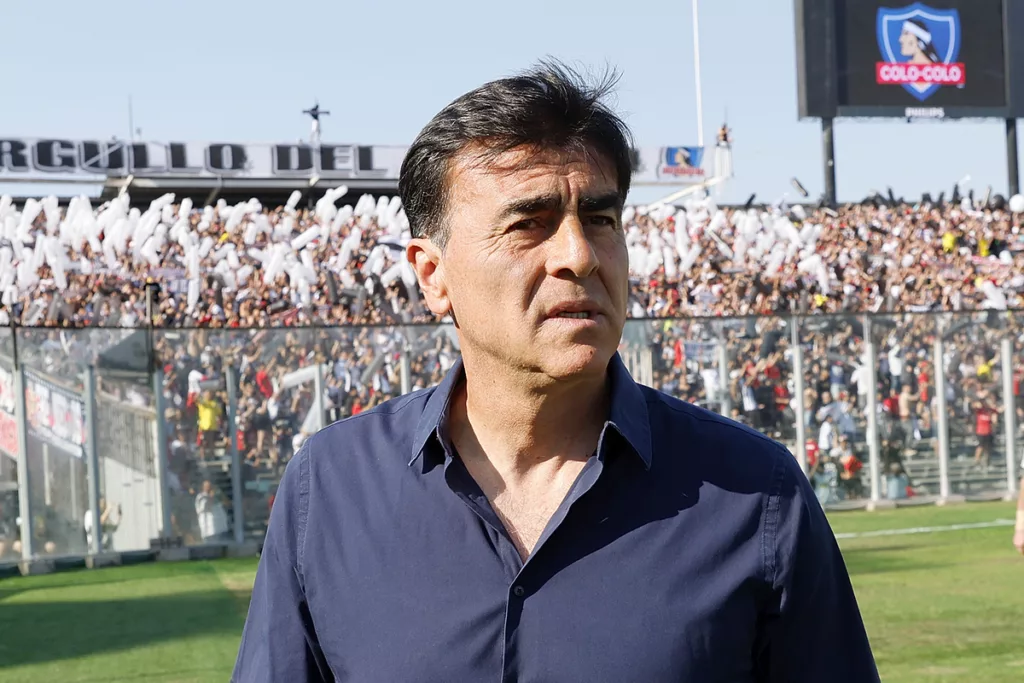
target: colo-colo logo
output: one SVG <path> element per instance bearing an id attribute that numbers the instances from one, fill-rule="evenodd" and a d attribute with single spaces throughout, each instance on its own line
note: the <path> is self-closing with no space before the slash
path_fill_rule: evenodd
<path id="1" fill-rule="evenodd" d="M 964 86 L 966 82 L 966 67 L 958 61 L 961 41 L 961 29 L 959 13 L 956 9 L 940 10 L 918 2 L 902 8 L 880 8 L 877 15 L 876 28 L 878 45 L 883 61 L 876 62 L 876 82 L 880 85 L 899 85 L 922 103 L 943 86 Z"/>
<path id="2" fill-rule="evenodd" d="M 374 168 L 374 147 L 350 145 L 322 145 L 315 147 L 299 144 L 249 145 L 230 143 L 203 144 L 174 142 L 166 143 L 107 141 L 74 141 L 59 139 L 40 139 L 36 140 L 0 139 L 0 172 L 67 174 L 82 173 L 104 175 L 171 175 L 190 176 L 203 174 L 237 175 L 306 176 L 314 173 L 326 176 L 378 178 L 388 176 L 389 170 Z"/>

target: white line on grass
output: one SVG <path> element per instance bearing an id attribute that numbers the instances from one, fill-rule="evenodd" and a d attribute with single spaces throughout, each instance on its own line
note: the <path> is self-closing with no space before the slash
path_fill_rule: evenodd
<path id="1" fill-rule="evenodd" d="M 834 535 L 838 539 L 849 539 L 886 536 L 916 534 L 973 529 L 1009 526 L 1015 525 L 1013 520 L 998 519 L 990 522 L 986 522 L 940 526 L 907 528 L 861 532 L 839 533 Z"/>

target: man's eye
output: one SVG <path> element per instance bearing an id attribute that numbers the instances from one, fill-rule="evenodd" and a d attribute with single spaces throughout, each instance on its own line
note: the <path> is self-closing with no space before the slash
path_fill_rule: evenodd
<path id="1" fill-rule="evenodd" d="M 589 224 L 605 226 L 615 226 L 616 222 L 615 218 L 605 215 L 592 215 L 586 219 Z"/>
<path id="2" fill-rule="evenodd" d="M 513 224 L 510 228 L 510 230 L 528 230 L 542 227 L 542 223 L 536 218 L 532 218 L 519 221 Z"/>

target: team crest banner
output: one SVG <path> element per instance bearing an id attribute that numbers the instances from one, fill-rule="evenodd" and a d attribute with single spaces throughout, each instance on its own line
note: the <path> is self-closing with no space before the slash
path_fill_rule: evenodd
<path id="1" fill-rule="evenodd" d="M 956 9 L 937 9 L 918 2 L 900 8 L 879 8 L 877 15 L 877 41 L 882 60 L 876 64 L 876 82 L 880 85 L 900 86 L 920 101 L 924 102 L 942 87 L 964 87 L 967 75 L 965 65 L 958 61 L 962 36 L 960 16 Z"/>

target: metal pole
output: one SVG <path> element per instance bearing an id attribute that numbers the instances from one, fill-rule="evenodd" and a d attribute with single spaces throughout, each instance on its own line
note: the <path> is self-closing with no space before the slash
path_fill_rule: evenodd
<path id="1" fill-rule="evenodd" d="M 694 45 L 694 58 L 695 80 L 697 115 L 697 141 L 698 147 L 703 148 L 704 144 L 704 132 L 702 102 L 702 91 L 700 58 L 699 27 L 698 0 L 692 0 L 693 33 Z"/>
<path id="2" fill-rule="evenodd" d="M 642 384 L 650 387 L 654 387 L 653 372 L 653 352 L 651 348 L 645 347 L 643 350 L 643 363 L 644 377 Z"/>
<path id="3" fill-rule="evenodd" d="M 1017 463 L 1015 411 L 1016 407 L 1013 392 L 1013 349 L 1012 340 L 1008 337 L 1001 340 L 1001 365 L 1004 414 L 1005 454 L 1007 469 L 1007 485 L 1009 494 L 1014 494 L 1017 488 L 1016 467 Z"/>
<path id="4" fill-rule="evenodd" d="M 14 374 L 16 410 L 16 419 L 18 427 L 18 456 L 17 467 L 19 486 L 19 512 L 21 519 L 21 530 L 22 558 L 29 561 L 33 555 L 33 536 L 32 511 L 27 446 L 27 429 L 28 425 L 25 392 L 25 380 L 24 367 L 18 363 Z"/>
<path id="5" fill-rule="evenodd" d="M 129 134 L 129 138 L 132 143 L 136 142 L 135 141 L 135 129 L 133 115 L 132 97 L 133 96 L 129 95 L 128 100 L 128 112 Z"/>
<path id="6" fill-rule="evenodd" d="M 944 362 L 944 343 L 941 337 L 937 335 L 933 351 L 933 359 L 937 404 L 933 422 L 935 426 L 938 444 L 940 487 L 939 493 L 941 499 L 946 500 L 950 494 L 949 471 L 949 442 L 948 411 Z"/>
<path id="7" fill-rule="evenodd" d="M 152 369 L 155 414 L 155 430 L 157 461 L 157 472 L 160 497 L 161 525 L 160 538 L 170 538 L 172 534 L 170 490 L 168 472 L 168 448 L 165 421 L 164 374 L 158 363 L 154 363 Z"/>
<path id="8" fill-rule="evenodd" d="M 832 118 L 822 118 L 822 134 L 824 158 L 825 200 L 830 207 L 835 207 L 837 202 L 834 135 L 834 122 Z"/>
<path id="9" fill-rule="evenodd" d="M 146 337 L 147 361 L 152 377 L 153 385 L 155 417 L 155 429 L 158 483 L 160 495 L 161 525 L 160 538 L 170 538 L 172 534 L 171 507 L 170 489 L 168 473 L 169 456 L 165 420 L 164 374 L 162 365 L 157 361 L 154 336 L 154 326 L 156 311 L 156 298 L 159 292 L 159 285 L 147 282 L 145 289 L 147 319 L 146 323 L 147 333 Z"/>
<path id="10" fill-rule="evenodd" d="M 1007 154 L 1009 189 L 1009 197 L 1018 194 L 1020 190 L 1017 131 L 1017 126 L 1016 119 L 1006 119 L 1006 138 Z"/>
<path id="11" fill-rule="evenodd" d="M 77 515 L 79 509 L 78 494 L 78 486 L 74 484 L 78 479 L 77 469 L 79 465 L 79 458 L 71 458 L 68 462 L 69 481 L 73 483 L 70 485 L 70 508 Z"/>
<path id="12" fill-rule="evenodd" d="M 869 387 L 867 413 L 867 435 L 869 451 L 870 495 L 871 502 L 877 502 L 880 498 L 880 450 L 878 428 L 878 400 L 877 357 L 875 345 L 872 336 L 871 318 L 865 315 L 864 322 L 865 346 L 865 361 L 868 371 L 868 383 Z"/>
<path id="13" fill-rule="evenodd" d="M 232 500 L 234 541 L 240 544 L 244 541 L 244 493 L 242 479 L 242 467 L 237 436 L 237 405 L 236 376 L 233 366 L 229 361 L 226 365 L 225 376 L 227 395 L 227 423 L 231 461 L 232 483 Z"/>
<path id="14" fill-rule="evenodd" d="M 400 371 L 401 393 L 404 395 L 410 393 L 412 389 L 410 349 L 407 340 L 403 345 L 400 358 Z"/>
<path id="15" fill-rule="evenodd" d="M 51 461 L 48 443 L 41 444 L 43 466 L 44 498 L 44 505 L 48 507 L 53 504 L 52 499 L 53 475 L 51 468 Z"/>
<path id="16" fill-rule="evenodd" d="M 721 414 L 727 417 L 731 417 L 731 397 L 729 389 L 728 354 L 726 346 L 726 340 L 724 336 L 719 337 L 717 351 L 717 359 L 719 375 L 719 383 L 721 395 L 720 402 Z"/>
<path id="17" fill-rule="evenodd" d="M 154 336 L 154 321 L 156 310 L 156 297 L 158 286 L 152 283 L 148 283 L 145 287 L 145 294 L 146 314 L 147 318 L 146 325 L 147 330 L 146 341 L 147 361 L 151 369 L 156 366 L 155 352 L 153 334 Z"/>
<path id="18" fill-rule="evenodd" d="M 317 361 L 314 379 L 315 401 L 315 408 L 317 411 L 317 421 L 316 423 L 318 431 L 323 429 L 326 425 L 325 404 L 325 393 L 323 373 L 323 364 Z"/>
<path id="19" fill-rule="evenodd" d="M 96 555 L 101 553 L 103 549 L 103 528 L 101 522 L 101 512 L 99 507 L 100 491 L 100 476 L 97 441 L 95 387 L 95 366 L 88 365 L 84 374 L 84 388 L 83 392 L 86 434 L 85 452 L 86 458 L 89 507 L 92 519 L 92 539 L 88 550 L 90 554 Z"/>
<path id="20" fill-rule="evenodd" d="M 799 324 L 799 319 L 793 316 L 790 320 L 791 334 L 791 344 L 793 348 L 793 370 L 794 374 L 796 399 L 795 403 L 796 423 L 796 456 L 802 470 L 807 475 L 809 468 L 806 439 L 806 408 L 804 399 L 805 383 L 803 351 L 800 339 Z"/>

